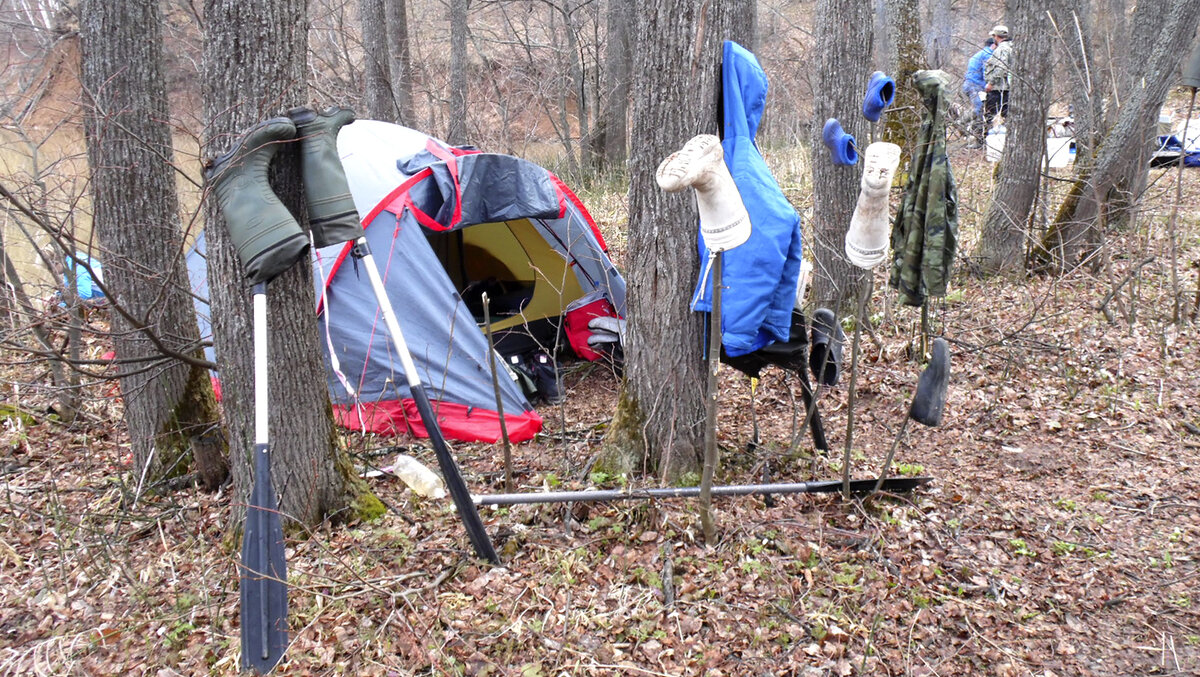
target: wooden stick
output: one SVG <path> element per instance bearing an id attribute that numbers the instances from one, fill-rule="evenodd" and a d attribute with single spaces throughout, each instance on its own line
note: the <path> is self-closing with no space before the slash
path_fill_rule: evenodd
<path id="1" fill-rule="evenodd" d="M 490 365 L 500 429 L 504 453 L 504 464 L 505 492 L 512 492 L 514 487 L 513 480 L 511 443 L 507 430 L 496 362 L 496 356 L 491 321 L 488 295 L 485 291 L 482 296 L 486 334 L 490 353 L 489 361 Z"/>

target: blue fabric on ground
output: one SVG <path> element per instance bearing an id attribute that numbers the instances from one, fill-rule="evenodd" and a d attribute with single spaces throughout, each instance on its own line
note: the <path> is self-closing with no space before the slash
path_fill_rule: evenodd
<path id="1" fill-rule="evenodd" d="M 728 356 L 746 355 L 773 342 L 789 341 L 792 310 L 798 283 L 802 247 L 799 215 L 788 201 L 771 173 L 754 141 L 763 114 L 768 85 L 765 73 L 752 53 L 734 42 L 726 41 L 724 45 L 722 78 L 723 90 L 724 134 L 722 144 L 726 163 L 750 216 L 752 232 L 746 243 L 723 253 L 722 343 Z M 695 311 L 712 311 L 712 279 L 699 281 L 704 293 L 694 304 Z M 704 274 L 711 275 L 711 270 L 704 264 L 710 254 L 700 238 L 699 247 Z"/>

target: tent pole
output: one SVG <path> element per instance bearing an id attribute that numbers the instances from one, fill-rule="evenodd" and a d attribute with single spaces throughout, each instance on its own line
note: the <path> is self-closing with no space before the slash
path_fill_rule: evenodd
<path id="1" fill-rule="evenodd" d="M 490 314 L 490 299 L 485 291 L 482 296 L 486 334 L 488 342 L 489 353 L 489 361 L 499 421 L 499 426 L 503 446 L 504 456 L 505 490 L 509 492 L 513 492 L 512 450 L 506 423 L 496 361 L 496 354 Z"/>

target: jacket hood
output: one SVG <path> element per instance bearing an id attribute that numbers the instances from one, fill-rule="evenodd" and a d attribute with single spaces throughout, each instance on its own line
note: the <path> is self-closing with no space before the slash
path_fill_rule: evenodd
<path id="1" fill-rule="evenodd" d="M 724 45 L 723 94 L 724 133 L 726 138 L 733 136 L 755 137 L 763 116 L 768 85 L 766 75 L 754 54 L 732 41 L 726 41 Z"/>

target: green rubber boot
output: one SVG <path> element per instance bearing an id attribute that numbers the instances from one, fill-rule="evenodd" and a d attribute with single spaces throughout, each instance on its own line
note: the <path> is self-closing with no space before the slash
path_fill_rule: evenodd
<path id="1" fill-rule="evenodd" d="M 331 107 L 319 113 L 306 106 L 290 109 L 288 115 L 295 124 L 302 145 L 301 168 L 314 246 L 318 248 L 358 239 L 364 234 L 359 215 L 354 204 L 337 148 L 337 135 L 341 127 L 355 121 L 355 112 L 349 108 Z"/>
<path id="2" fill-rule="evenodd" d="M 305 234 L 291 214 L 274 193 L 268 181 L 268 168 L 281 143 L 295 138 L 295 126 L 288 117 L 276 117 L 259 123 L 245 133 L 232 150 L 217 158 L 204 171 L 206 181 L 214 190 L 237 254 L 252 284 L 268 282 L 295 264 L 305 253 L 309 243 Z"/>

